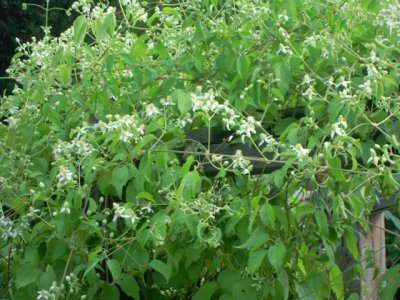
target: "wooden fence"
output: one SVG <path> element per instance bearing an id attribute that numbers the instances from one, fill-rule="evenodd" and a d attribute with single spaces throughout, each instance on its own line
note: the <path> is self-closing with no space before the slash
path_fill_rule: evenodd
<path id="1" fill-rule="evenodd" d="M 345 289 L 346 297 L 353 293 L 357 293 L 362 300 L 378 300 L 378 286 L 380 277 L 386 270 L 385 230 L 384 211 L 391 208 L 394 203 L 394 196 L 390 199 L 381 199 L 375 206 L 369 218 L 369 231 L 362 230 L 358 225 L 353 228 L 358 234 L 358 246 L 360 255 L 359 262 L 363 268 L 364 272 L 362 278 L 354 277 L 351 271 L 351 267 L 356 263 L 349 254 L 344 243 L 338 253 L 339 259 L 338 264 L 341 268 L 344 275 Z M 218 155 L 233 156 L 237 150 L 241 150 L 243 155 L 248 158 L 252 158 L 252 162 L 253 168 L 250 174 L 267 174 L 279 169 L 284 166 L 284 162 L 266 162 L 257 150 L 244 144 L 230 144 L 226 142 L 232 133 L 219 130 L 210 130 L 202 128 L 187 132 L 187 141 L 186 150 L 189 152 L 196 152 L 196 147 L 200 145 L 204 148 L 209 148 L 210 155 L 214 154 Z M 218 171 L 212 164 L 203 158 L 198 159 L 202 161 L 203 171 L 210 176 L 215 175 Z M 266 153 L 264 157 L 273 158 L 273 153 Z M 375 263 L 370 265 L 371 257 Z"/>

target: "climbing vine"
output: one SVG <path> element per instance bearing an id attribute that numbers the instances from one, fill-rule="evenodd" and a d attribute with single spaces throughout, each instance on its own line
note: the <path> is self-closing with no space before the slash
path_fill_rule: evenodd
<path id="1" fill-rule="evenodd" d="M 400 3 L 395 0 L 262 1 L 258 0 L 150 1 L 120 0 L 116 8 L 99 1 L 82 0 L 72 3 L 70 11 L 79 15 L 71 27 L 57 37 L 53 36 L 50 27 L 44 27 L 44 37 L 20 44 L 7 73 L 16 83 L 12 95 L 1 98 L 0 115 L 0 202 L 0 294 L 3 299 L 118 299 L 124 296 L 139 299 L 323 299 L 349 297 L 345 273 L 362 276 L 356 229 L 368 230 L 368 215 L 380 198 L 392 196 L 399 188 L 399 69 Z M 213 132 L 227 132 L 222 143 L 234 147 L 241 145 L 253 149 L 258 155 L 248 155 L 238 147 L 233 153 L 220 152 L 214 147 Z M 356 263 L 346 269 L 340 269 L 338 249 L 344 243 Z M 382 293 L 391 300 L 394 280 L 382 281 Z M 189 136 L 196 128 L 207 131 L 207 142 L 195 140 Z M 264 172 L 254 172 L 256 163 L 265 165 Z"/>

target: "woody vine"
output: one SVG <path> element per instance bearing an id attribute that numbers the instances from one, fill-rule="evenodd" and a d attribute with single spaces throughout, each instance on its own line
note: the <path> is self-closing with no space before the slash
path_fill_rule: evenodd
<path id="1" fill-rule="evenodd" d="M 360 261 L 354 224 L 368 230 L 368 217 L 379 196 L 388 197 L 399 189 L 399 66 L 400 4 L 396 1 L 314 1 L 204 0 L 141 2 L 133 0 L 120 0 L 117 8 L 99 1 L 81 0 L 73 3 L 71 9 L 79 14 L 72 26 L 58 37 L 52 36 L 51 27 L 44 27 L 44 39 L 20 43 L 7 75 L 16 82 L 12 95 L 1 98 L 0 153 L 0 198 L 2 206 L 0 217 L 0 297 L 15 299 L 116 299 L 125 295 L 135 299 L 325 299 L 345 297 L 344 272 L 352 272 L 356 278 L 363 272 L 358 262 L 352 269 L 343 270 L 338 267 L 337 250 L 343 240 L 354 261 Z M 211 139 L 188 150 L 188 131 L 200 128 L 208 131 L 223 130 L 231 133 L 224 143 L 247 145 L 258 152 L 258 157 L 249 157 L 238 151 L 229 155 L 211 151 Z M 253 163 L 282 163 L 282 168 L 266 174 L 253 174 Z M 381 295 L 390 299 L 394 282 L 382 282 Z M 217 173 L 211 176 L 204 171 L 204 164 L 211 164 Z M 284 112 L 301 107 L 301 114 L 289 116 Z"/>

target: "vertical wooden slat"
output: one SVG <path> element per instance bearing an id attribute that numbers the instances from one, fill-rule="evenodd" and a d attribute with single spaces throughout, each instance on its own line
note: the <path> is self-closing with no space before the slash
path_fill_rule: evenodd
<path id="1" fill-rule="evenodd" d="M 361 281 L 361 299 L 366 300 L 379 300 L 378 293 L 378 286 L 380 277 L 386 270 L 385 232 L 384 212 L 378 212 L 370 216 L 370 231 L 361 235 L 360 238 L 360 245 L 361 261 L 364 271 L 364 275 Z M 371 254 L 373 258 L 375 266 L 379 271 L 376 275 L 376 269 L 370 265 L 369 265 Z"/>

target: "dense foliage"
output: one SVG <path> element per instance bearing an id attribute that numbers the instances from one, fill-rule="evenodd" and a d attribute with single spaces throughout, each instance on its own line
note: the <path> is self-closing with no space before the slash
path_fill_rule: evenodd
<path id="1" fill-rule="evenodd" d="M 355 223 L 364 231 L 368 226 L 368 216 L 380 196 L 391 196 L 399 187 L 399 71 L 400 4 L 396 1 L 281 0 L 273 1 L 224 0 L 139 2 L 134 0 L 120 0 L 118 9 L 88 0 L 80 0 L 71 6 L 79 15 L 71 28 L 54 38 L 46 27 L 44 37 L 20 44 L 8 73 L 17 82 L 12 95 L 1 99 L 0 151 L 0 196 L 2 207 L 0 218 L 0 292 L 4 299 L 118 299 L 122 294 L 137 299 L 316 299 L 343 298 L 345 291 L 344 272 L 359 277 L 363 270 L 358 263 L 344 270 L 339 268 L 337 251 L 343 240 L 355 261 L 359 259 Z M 188 131 L 194 128 L 222 129 L 232 132 L 226 143 L 244 143 L 258 150 L 260 157 L 246 157 L 239 151 L 228 156 L 210 152 L 210 142 L 186 148 Z M 280 162 L 283 167 L 269 174 L 254 175 L 251 168 L 255 161 Z M 382 285 L 382 296 L 387 299 L 393 296 L 396 281 L 389 278 Z M 207 175 L 202 167 L 209 162 L 219 171 L 215 176 Z M 286 112 L 293 108 L 301 111 L 289 117 Z"/>

